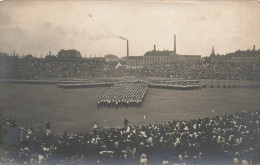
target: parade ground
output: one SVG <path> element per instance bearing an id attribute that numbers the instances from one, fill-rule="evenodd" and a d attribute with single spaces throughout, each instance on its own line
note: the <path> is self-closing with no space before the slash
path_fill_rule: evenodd
<path id="1" fill-rule="evenodd" d="M 260 106 L 259 97 L 260 99 L 260 89 L 228 88 L 207 88 L 199 90 L 191 90 L 187 91 L 160 89 L 155 89 L 149 88 L 141 107 L 121 107 L 117 109 L 114 107 L 109 108 L 105 107 L 98 108 L 97 103 L 97 97 L 109 87 L 71 89 L 65 89 L 59 88 L 55 85 L 7 84 L 1 84 L 0 89 L 1 93 L 0 98 L 0 109 L 1 117 L 11 115 L 17 120 L 20 125 L 26 126 L 31 124 L 37 129 L 40 121 L 46 122 L 51 121 L 51 128 L 57 133 L 66 130 L 71 133 L 76 132 L 87 132 L 92 131 L 94 122 L 97 122 L 98 126 L 102 128 L 119 127 L 123 127 L 123 122 L 124 118 L 128 119 L 131 125 L 139 125 L 169 121 L 174 120 L 186 120 L 206 117 L 229 113 L 233 113 L 244 110 L 257 110 Z"/>

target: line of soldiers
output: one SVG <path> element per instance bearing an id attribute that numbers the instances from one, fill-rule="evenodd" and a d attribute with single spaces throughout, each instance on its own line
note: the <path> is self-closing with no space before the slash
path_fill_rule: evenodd
<path id="1" fill-rule="evenodd" d="M 64 84 L 58 84 L 57 86 L 61 88 L 86 88 L 101 87 L 108 87 L 113 85 L 115 83 L 113 82 L 94 82 L 90 83 L 80 83 Z"/>
<path id="2" fill-rule="evenodd" d="M 201 89 L 201 85 L 182 85 L 166 84 L 161 83 L 159 84 L 160 83 L 154 84 L 155 83 L 151 83 L 150 82 L 149 87 L 154 88 L 170 89 L 179 90 L 196 90 Z"/>
<path id="3" fill-rule="evenodd" d="M 217 85 L 212 84 L 208 86 L 211 88 L 217 87 L 218 88 L 260 88 L 260 83 L 254 83 L 244 84 L 240 84 L 240 82 L 236 83 L 235 82 L 233 83 L 230 82 L 228 83 L 225 82 L 221 85 L 218 81 Z M 208 87 L 207 86 L 207 84 L 205 83 L 201 86 L 204 88 Z"/>
<path id="4" fill-rule="evenodd" d="M 125 107 L 133 106 L 137 106 L 137 107 L 141 106 L 143 100 L 145 96 L 148 86 L 146 83 L 141 83 L 131 82 L 129 83 L 125 82 L 123 83 L 118 83 L 113 86 L 109 89 L 105 91 L 99 96 L 98 101 L 98 107 L 104 107 L 108 106 L 109 107 L 114 106 L 117 108 L 120 106 L 127 106 Z"/>

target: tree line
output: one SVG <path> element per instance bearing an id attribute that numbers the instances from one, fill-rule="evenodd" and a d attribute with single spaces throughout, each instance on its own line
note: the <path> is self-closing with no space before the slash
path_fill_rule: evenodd
<path id="1" fill-rule="evenodd" d="M 57 56 L 49 54 L 50 55 L 45 56 L 45 59 L 49 60 L 60 59 L 66 60 L 67 59 L 78 59 L 82 58 L 82 56 L 80 52 L 81 51 L 79 51 L 75 49 L 70 49 L 66 50 L 62 49 L 58 52 Z M 10 57 L 7 53 L 3 52 L 0 52 L 0 59 L 1 57 L 5 58 Z M 33 59 L 37 57 L 32 56 L 34 55 L 29 54 L 24 56 L 24 59 Z"/>

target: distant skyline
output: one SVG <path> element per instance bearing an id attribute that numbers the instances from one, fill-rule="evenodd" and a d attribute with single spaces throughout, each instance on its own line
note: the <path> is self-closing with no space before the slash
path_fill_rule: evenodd
<path id="1" fill-rule="evenodd" d="M 37 57 L 44 56 L 50 52 L 56 55 L 60 49 L 75 49 L 80 51 L 83 56 L 103 56 L 109 54 L 114 54 L 120 57 L 126 56 L 126 43 L 125 39 L 129 39 L 129 52 L 130 56 L 142 56 L 147 51 L 153 50 L 154 43 L 157 50 L 174 50 L 174 34 L 176 34 L 177 40 L 177 54 L 186 55 L 196 55 L 209 56 L 214 45 L 216 54 L 225 54 L 239 50 L 253 49 L 254 44 L 257 50 L 260 49 L 260 3 L 256 1 L 147 1 L 72 1 L 0 1 L 0 51 L 5 52 L 9 54 L 15 52 L 21 54 L 37 54 Z"/>

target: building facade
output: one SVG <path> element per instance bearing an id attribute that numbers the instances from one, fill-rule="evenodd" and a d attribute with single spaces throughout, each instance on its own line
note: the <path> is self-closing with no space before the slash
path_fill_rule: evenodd
<path id="1" fill-rule="evenodd" d="M 163 51 L 158 51 L 154 50 L 152 51 L 148 51 L 144 54 L 143 59 L 144 66 L 155 65 L 164 65 L 169 63 L 170 58 L 173 58 L 170 56 L 174 56 L 174 52 L 172 51 L 167 51 L 169 50 Z"/>
<path id="2" fill-rule="evenodd" d="M 156 50 L 156 46 L 154 44 L 154 48 L 152 51 L 148 51 L 142 56 L 133 56 L 133 58 L 132 59 L 130 55 L 127 59 L 127 68 L 138 68 L 146 66 L 157 65 L 167 65 L 172 63 L 183 62 L 197 62 L 201 61 L 201 55 L 178 55 L 176 52 L 176 35 L 174 35 L 174 49 L 173 51 L 165 50 L 162 51 Z"/>
<path id="3" fill-rule="evenodd" d="M 178 55 L 177 60 L 179 62 L 199 62 L 203 59 L 201 59 L 201 55 Z"/>
<path id="4" fill-rule="evenodd" d="M 127 60 L 127 68 L 140 68 L 145 66 L 158 65 L 169 65 L 173 63 L 184 62 L 200 62 L 201 60 L 201 55 L 179 55 L 174 53 L 176 52 L 167 50 L 159 51 L 154 50 L 152 51 L 148 51 L 142 56 L 130 56 Z"/>
<path id="5" fill-rule="evenodd" d="M 221 62 L 219 63 L 225 62 L 242 63 L 249 63 L 253 64 L 254 63 L 258 60 L 260 59 L 260 48 L 259 50 L 255 50 L 255 46 L 254 45 L 252 50 L 247 49 L 249 50 L 244 51 L 238 50 L 232 53 L 229 53 L 225 55 L 215 55 L 214 46 L 211 53 L 209 59 L 212 62 Z"/>
<path id="6" fill-rule="evenodd" d="M 143 57 L 141 56 L 131 56 L 127 58 L 127 63 L 126 68 L 129 69 L 138 69 L 143 67 Z"/>

